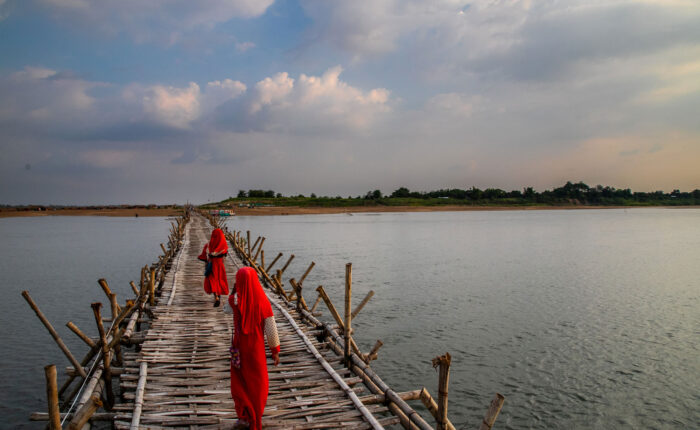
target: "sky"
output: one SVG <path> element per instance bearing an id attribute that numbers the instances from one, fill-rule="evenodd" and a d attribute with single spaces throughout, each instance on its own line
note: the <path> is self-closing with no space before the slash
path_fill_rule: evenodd
<path id="1" fill-rule="evenodd" d="M 209 0 L 201 3 L 188 0 L 0 0 L 0 204 L 204 203 L 235 196 L 240 189 L 270 189 L 288 195 L 362 195 L 376 188 L 388 193 L 402 186 L 419 191 L 447 188 L 551 189 L 570 181 L 643 191 L 700 189 L 700 0 Z"/>

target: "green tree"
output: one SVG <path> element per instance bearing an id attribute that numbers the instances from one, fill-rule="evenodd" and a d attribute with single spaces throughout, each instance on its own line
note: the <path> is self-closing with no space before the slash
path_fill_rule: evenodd
<path id="1" fill-rule="evenodd" d="M 404 198 L 409 197 L 411 193 L 409 189 L 405 187 L 400 187 L 400 188 L 394 191 L 391 195 L 392 198 Z"/>

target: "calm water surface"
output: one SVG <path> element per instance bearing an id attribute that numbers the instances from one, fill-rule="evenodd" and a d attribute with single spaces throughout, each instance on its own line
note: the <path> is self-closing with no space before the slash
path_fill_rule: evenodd
<path id="1" fill-rule="evenodd" d="M 344 263 L 353 262 L 353 292 L 356 303 L 372 288 L 377 294 L 353 323 L 361 347 L 367 352 L 377 338 L 385 343 L 374 366 L 386 382 L 398 390 L 411 390 L 424 386 L 437 395 L 437 373 L 430 366 L 430 359 L 448 350 L 452 355 L 449 414 L 458 428 L 477 427 L 495 391 L 506 395 L 506 404 L 497 422 L 497 428 L 625 428 L 629 429 L 700 428 L 700 209 L 632 209 L 620 210 L 462 212 L 264 217 L 235 217 L 229 227 L 265 236 L 268 262 L 279 251 L 297 255 L 288 275 L 299 278 L 311 260 L 318 264 L 305 283 L 307 301 L 313 301 L 315 286 L 322 283 L 338 306 L 342 306 Z"/>
<path id="2" fill-rule="evenodd" d="M 353 323 L 359 345 L 366 351 L 380 338 L 385 344 L 373 365 L 386 382 L 399 391 L 426 387 L 436 396 L 438 377 L 429 360 L 449 350 L 453 357 L 449 413 L 457 428 L 477 427 L 495 391 L 507 397 L 496 428 L 700 428 L 700 285 L 700 209 L 632 209 L 624 210 L 467 212 L 250 217 L 234 217 L 228 227 L 266 236 L 265 249 L 268 262 L 279 252 L 297 255 L 287 274 L 298 278 L 312 260 L 318 263 L 305 282 L 305 297 L 312 302 L 314 286 L 322 284 L 340 307 L 345 263 L 353 262 L 353 292 L 356 303 L 371 289 L 377 294 Z M 6 298 L 0 306 L 2 338 L 6 347 L 0 351 L 2 367 L 0 408 L 12 426 L 22 423 L 30 410 L 44 410 L 43 364 L 68 364 L 18 293 L 27 288 L 73 348 L 84 348 L 63 325 L 69 318 L 89 330 L 94 324 L 88 304 L 95 299 L 104 300 L 95 279 L 105 276 L 121 296 L 128 291 L 127 281 L 137 276 L 139 268 L 159 254 L 158 243 L 166 238 L 168 223 L 157 219 L 40 218 L 0 220 L 1 247 L 0 286 Z"/>
<path id="3" fill-rule="evenodd" d="M 159 243 L 167 240 L 169 223 L 163 218 L 59 217 L 38 217 L 34 218 L 0 218 L 0 289 L 3 299 L 0 303 L 0 337 L 2 344 L 0 351 L 0 428 L 44 428 L 43 424 L 27 422 L 29 413 L 36 411 L 46 411 L 44 366 L 51 363 L 56 364 L 59 375 L 59 386 L 63 381 L 63 368 L 71 365 L 19 293 L 26 289 L 79 360 L 87 351 L 86 345 L 64 326 L 67 321 L 72 321 L 82 330 L 95 337 L 97 333 L 90 303 L 99 300 L 107 307 L 102 311 L 109 314 L 108 301 L 96 281 L 104 277 L 121 302 L 134 294 L 128 284 L 130 280 L 138 281 L 141 267 L 154 261 L 161 252 Z"/>

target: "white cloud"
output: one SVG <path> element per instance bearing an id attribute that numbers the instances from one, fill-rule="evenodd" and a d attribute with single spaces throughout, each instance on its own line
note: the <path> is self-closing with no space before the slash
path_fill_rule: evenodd
<path id="1" fill-rule="evenodd" d="M 159 86 L 151 87 L 146 93 L 143 98 L 143 104 L 145 112 L 152 115 L 155 119 L 167 125 L 178 128 L 188 128 L 191 122 L 197 119 L 200 113 L 200 87 L 192 81 L 187 88 L 179 88 Z"/>
<path id="2" fill-rule="evenodd" d="M 250 107 L 250 112 L 255 113 L 261 110 L 263 106 L 274 104 L 281 104 L 291 92 L 294 86 L 294 79 L 289 77 L 288 73 L 282 72 L 270 77 L 268 77 L 257 83 L 255 87 L 257 94 L 253 102 Z"/>
<path id="3" fill-rule="evenodd" d="M 254 128 L 286 130 L 318 130 L 336 127 L 363 130 L 380 119 L 381 115 L 391 110 L 389 91 L 383 88 L 376 88 L 366 92 L 339 79 L 343 67 L 337 66 L 329 69 L 320 76 L 301 74 L 296 81 L 286 73 L 280 73 L 262 80 L 257 83 L 249 101 L 248 112 L 251 116 L 249 119 Z"/>

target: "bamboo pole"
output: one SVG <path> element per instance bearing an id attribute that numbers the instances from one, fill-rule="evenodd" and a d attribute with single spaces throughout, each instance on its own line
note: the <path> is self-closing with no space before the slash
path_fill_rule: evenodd
<path id="1" fill-rule="evenodd" d="M 81 367 L 86 366 L 98 352 L 102 350 L 102 345 L 101 341 L 93 346 L 84 357 L 81 362 Z M 122 314 L 117 319 L 117 323 L 113 325 L 113 333 L 118 325 L 133 309 L 133 301 L 128 300 L 126 308 L 122 310 Z M 114 347 L 121 339 L 125 331 L 121 330 L 110 336 L 112 339 L 109 344 L 110 349 Z M 62 386 L 59 391 L 59 397 L 68 388 L 75 378 L 75 375 L 71 375 Z M 70 395 L 64 400 L 63 407 L 65 407 L 76 394 L 80 388 L 80 384 L 74 388 L 74 389 Z M 134 325 L 137 323 L 134 319 Z M 137 316 L 136 312 L 133 316 Z"/>
<path id="2" fill-rule="evenodd" d="M 251 251 L 250 230 L 247 230 L 246 234 L 247 236 L 247 243 L 246 241 L 247 247 L 247 255 L 249 256 L 251 255 Z"/>
<path id="3" fill-rule="evenodd" d="M 107 401 L 105 408 L 110 411 L 114 404 L 114 396 L 112 388 L 111 374 L 110 369 L 111 364 L 110 349 L 106 336 L 100 313 L 101 303 L 98 302 L 90 304 L 93 310 L 101 341 L 102 348 L 103 368 L 103 372 Z"/>
<path id="4" fill-rule="evenodd" d="M 425 387 L 423 387 L 420 393 L 419 397 L 421 401 L 431 414 L 435 418 L 437 419 L 438 413 L 438 408 L 437 404 L 432 397 Z"/>
<path id="5" fill-rule="evenodd" d="M 423 418 L 395 393 L 391 394 L 393 392 L 387 385 L 356 353 L 351 356 L 353 364 L 351 370 L 362 379 L 364 384 L 375 394 L 383 394 L 388 401 L 387 407 L 398 417 L 403 427 L 410 430 L 434 430 Z M 343 341 L 338 334 L 324 323 L 322 323 L 310 314 L 302 310 L 302 314 L 310 321 L 325 328 L 330 337 L 327 339 L 331 348 L 340 356 L 343 352 L 338 345 Z"/>
<path id="6" fill-rule="evenodd" d="M 420 391 L 419 398 L 426 408 L 437 421 L 438 418 L 438 406 L 437 404 L 425 387 Z M 446 428 L 449 430 L 456 430 L 453 424 L 447 418 Z"/>
<path id="7" fill-rule="evenodd" d="M 89 418 L 89 422 L 98 422 L 96 421 L 104 422 L 106 421 L 113 422 L 117 414 L 114 412 L 96 412 Z M 48 421 L 49 419 L 48 413 L 44 412 L 34 412 L 30 414 L 29 421 Z M 60 415 L 61 419 L 72 419 L 73 414 L 61 413 Z"/>
<path id="8" fill-rule="evenodd" d="M 352 319 L 356 319 L 355 318 L 367 303 L 373 296 L 375 294 L 373 290 L 371 290 L 365 297 L 352 313 Z"/>
<path id="9" fill-rule="evenodd" d="M 52 364 L 45 366 L 45 375 L 47 386 L 47 396 L 50 430 L 60 430 L 61 428 L 59 404 L 58 402 L 57 377 L 56 366 Z"/>
<path id="10" fill-rule="evenodd" d="M 315 265 L 315 262 L 312 261 L 309 266 L 300 279 L 298 283 L 300 285 L 302 285 L 305 279 L 308 275 Z"/>
<path id="11" fill-rule="evenodd" d="M 266 272 L 261 268 L 260 269 L 261 273 L 264 279 L 267 283 L 271 284 L 271 288 L 275 289 L 279 294 L 284 296 L 286 300 L 287 298 L 286 294 L 283 289 L 279 283 L 274 277 L 270 277 L 268 273 Z"/>
<path id="12" fill-rule="evenodd" d="M 269 273 L 270 270 L 278 260 L 282 257 L 283 253 L 279 252 L 276 258 L 269 264 L 269 266 L 264 270 Z"/>
<path id="13" fill-rule="evenodd" d="M 350 357 L 351 351 L 350 347 L 351 331 L 351 322 L 352 318 L 351 309 L 352 274 L 352 263 L 346 263 L 345 284 L 345 302 L 344 335 L 344 358 L 346 367 L 350 368 Z"/>
<path id="14" fill-rule="evenodd" d="M 149 286 L 149 303 L 151 307 L 155 306 L 155 270 L 152 269 L 150 273 Z"/>
<path id="15" fill-rule="evenodd" d="M 296 282 L 294 278 L 293 278 L 289 280 L 289 281 L 293 288 L 296 295 L 297 307 L 297 308 L 301 308 L 302 307 L 306 310 L 308 311 L 309 309 L 302 295 L 302 287 L 300 284 Z"/>
<path id="16" fill-rule="evenodd" d="M 162 243 L 160 243 L 160 246 L 165 256 L 166 254 L 167 256 L 167 252 L 166 249 Z"/>
<path id="17" fill-rule="evenodd" d="M 91 347 L 91 348 L 95 346 L 95 342 L 88 336 L 84 333 L 71 321 L 70 321 L 65 325 L 72 331 L 80 338 L 89 346 Z"/>
<path id="18" fill-rule="evenodd" d="M 130 285 L 132 289 L 132 290 L 137 297 L 139 293 L 139 292 L 138 288 L 135 285 L 133 281 L 130 281 Z"/>
<path id="19" fill-rule="evenodd" d="M 316 309 L 320 303 L 322 299 L 321 295 L 319 293 L 318 295 L 315 302 L 310 311 L 313 314 L 316 310 Z"/>
<path id="20" fill-rule="evenodd" d="M 334 319 L 340 328 L 341 327 L 344 331 L 344 324 L 340 315 L 322 286 L 317 287 L 317 291 L 325 303 L 331 315 Z"/>
<path id="21" fill-rule="evenodd" d="M 449 353 L 445 353 L 444 355 L 436 357 L 431 361 L 434 368 L 439 367 L 438 403 L 438 414 L 437 419 L 438 425 L 437 430 L 446 430 L 447 428 L 448 391 L 449 379 L 449 372 L 451 361 L 451 357 Z"/>
<path id="22" fill-rule="evenodd" d="M 276 288 L 279 294 L 285 298 L 285 300 L 289 300 L 289 298 L 284 290 L 282 286 L 282 271 L 278 268 L 274 282 Z"/>
<path id="23" fill-rule="evenodd" d="M 263 236 L 253 258 L 252 259 L 255 263 L 257 260 L 257 258 L 262 249 L 263 244 L 266 238 L 264 237 Z"/>
<path id="24" fill-rule="evenodd" d="M 492 400 L 485 416 L 480 426 L 480 430 L 491 430 L 501 409 L 503 405 L 505 400 L 504 396 L 497 392 Z"/>
<path id="25" fill-rule="evenodd" d="M 57 344 L 64 354 L 75 367 L 80 367 L 79 373 L 83 379 L 87 376 L 82 368 L 51 324 L 38 307 L 26 290 L 21 293 L 25 299 L 37 316 L 47 329 Z"/>
<path id="26" fill-rule="evenodd" d="M 370 426 L 374 429 L 383 429 L 383 427 L 362 403 L 357 396 L 352 388 L 350 388 L 344 380 L 322 356 L 296 323 L 291 315 L 281 306 L 275 302 L 272 302 L 285 317 L 305 344 L 307 348 L 333 379 L 348 396 Z"/>
<path id="27" fill-rule="evenodd" d="M 264 268 L 265 266 L 265 255 L 264 250 L 261 249 L 260 256 L 260 269 L 265 272 Z"/>
<path id="28" fill-rule="evenodd" d="M 147 374 L 148 362 L 142 361 L 140 365 L 139 373 L 139 377 L 137 387 L 135 394 L 134 406 L 130 428 L 132 430 L 138 430 L 140 422 L 140 420 L 143 404 L 143 400 L 145 389 Z"/>
<path id="29" fill-rule="evenodd" d="M 340 329 L 345 333 L 345 324 L 342 319 L 332 302 L 325 291 L 322 286 L 318 286 L 317 290 L 323 299 L 327 306 L 330 312 L 337 324 Z M 361 357 L 365 357 L 362 353 L 352 337 L 350 337 L 350 346 L 355 353 Z M 352 329 L 348 330 L 351 334 Z"/>
<path id="30" fill-rule="evenodd" d="M 107 282 L 104 278 L 100 278 L 98 282 L 102 288 L 110 303 L 112 315 L 112 319 L 116 318 L 120 311 L 120 308 L 117 302 L 116 294 L 112 293 Z"/>
<path id="31" fill-rule="evenodd" d="M 281 274 L 285 273 L 284 272 L 290 264 L 291 262 L 294 258 L 295 257 L 294 254 L 291 254 L 288 260 L 281 270 Z M 281 279 L 280 280 L 281 282 Z"/>
<path id="32" fill-rule="evenodd" d="M 360 397 L 360 399 L 365 405 L 380 404 L 386 402 L 386 396 L 379 394 L 372 394 Z M 419 399 L 420 390 L 413 390 L 411 391 L 396 393 L 402 400 L 406 401 L 411 400 L 415 400 Z"/>
<path id="33" fill-rule="evenodd" d="M 142 288 L 143 288 L 145 282 L 146 270 L 146 266 L 143 266 L 141 270 L 140 282 L 139 287 Z"/>
<path id="34" fill-rule="evenodd" d="M 93 391 L 85 405 L 77 411 L 69 425 L 68 430 L 81 430 L 98 408 L 102 406 L 102 402 L 100 399 L 99 392 Z"/>
<path id="35" fill-rule="evenodd" d="M 256 251 L 256 248 L 258 244 L 259 244 L 262 237 L 260 236 L 258 236 L 256 240 L 253 244 L 250 249 L 249 257 L 252 257 L 254 252 Z"/>
<path id="36" fill-rule="evenodd" d="M 367 360 L 364 360 L 368 363 L 370 362 L 368 361 L 376 360 L 377 358 L 378 350 L 383 346 L 383 342 L 381 340 L 377 340 L 374 346 L 371 350 L 367 355 Z"/>

